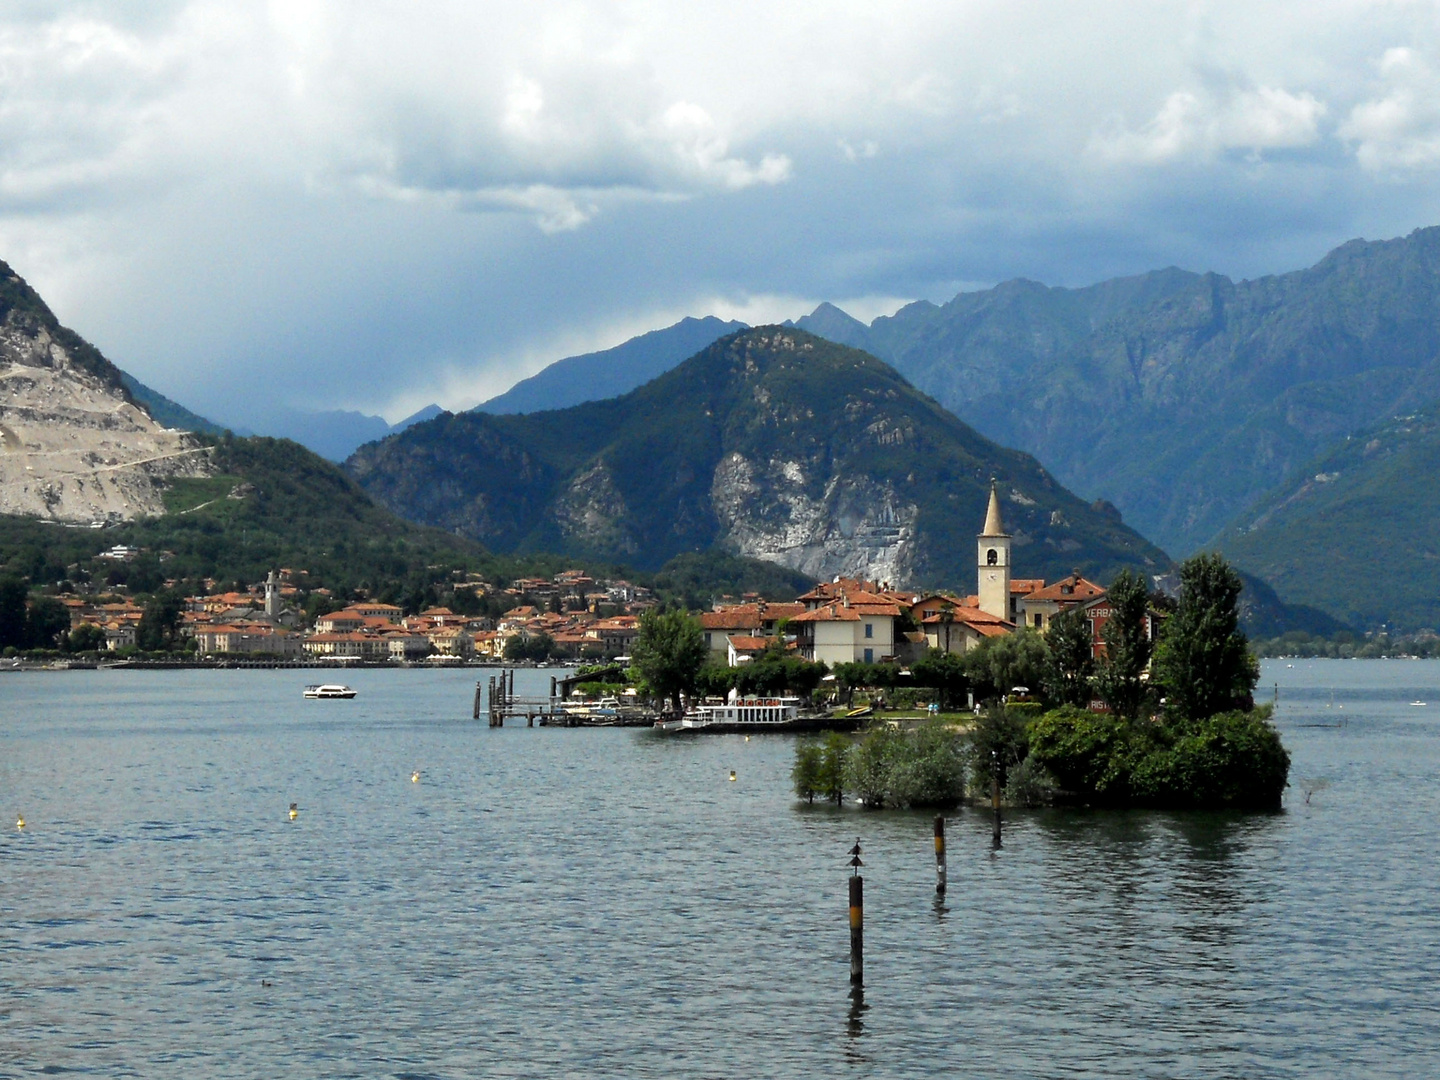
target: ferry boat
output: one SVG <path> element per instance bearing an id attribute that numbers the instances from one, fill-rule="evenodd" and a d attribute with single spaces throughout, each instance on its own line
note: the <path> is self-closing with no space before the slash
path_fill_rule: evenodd
<path id="1" fill-rule="evenodd" d="M 762 730 L 793 730 L 810 724 L 800 717 L 801 698 L 796 697 L 739 698 L 723 704 L 703 704 L 690 709 L 682 718 L 656 721 L 655 728 L 660 731 L 683 731 L 746 732 Z"/>
<path id="2" fill-rule="evenodd" d="M 341 684 L 321 684 L 317 685 L 309 685 L 304 689 L 303 696 L 310 699 L 345 699 L 354 698 L 357 692 L 348 686 Z"/>

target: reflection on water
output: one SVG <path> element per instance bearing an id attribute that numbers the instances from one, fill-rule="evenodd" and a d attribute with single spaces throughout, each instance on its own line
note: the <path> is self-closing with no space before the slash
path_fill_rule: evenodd
<path id="1" fill-rule="evenodd" d="M 1281 815 L 1219 815 L 1066 811 L 1009 812 L 1001 850 L 992 850 L 989 810 L 960 810 L 947 819 L 948 894 L 936 895 L 931 815 L 797 806 L 787 792 L 793 745 L 785 737 L 662 739 L 624 730 L 490 729 L 468 719 L 473 677 L 463 672 L 354 672 L 355 702 L 301 702 L 301 680 L 286 672 L 100 672 L 0 676 L 0 811 L 27 819 L 0 837 L 0 1078 L 78 1069 L 102 1076 L 919 1076 L 1418 1076 L 1435 1072 L 1440 929 L 1437 767 L 1440 763 L 1440 663 L 1310 662 L 1266 670 L 1297 779 Z M 861 833 L 866 863 L 866 988 L 848 995 L 847 852 Z"/>

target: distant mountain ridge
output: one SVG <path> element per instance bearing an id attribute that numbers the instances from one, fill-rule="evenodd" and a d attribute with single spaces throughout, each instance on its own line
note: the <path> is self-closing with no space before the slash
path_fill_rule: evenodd
<path id="1" fill-rule="evenodd" d="M 976 544 L 991 476 L 999 477 L 1016 546 L 1017 574 L 1058 578 L 1076 567 L 1105 578 L 1125 565 L 1160 574 L 1172 565 L 1164 553 L 1123 524 L 1114 508 L 1088 505 L 1061 487 L 1031 456 L 995 445 L 950 415 L 878 359 L 798 330 L 771 326 L 728 335 L 666 374 L 626 395 L 553 412 L 520 415 L 448 414 L 359 451 L 345 466 L 376 499 L 400 515 L 477 539 L 498 552 L 553 550 L 654 567 L 683 552 L 718 549 L 778 563 L 822 579 L 841 573 L 906 583 L 965 585 L 974 579 Z"/>
<path id="2" fill-rule="evenodd" d="M 688 317 L 671 326 L 643 334 L 610 349 L 562 359 L 551 364 L 538 373 L 518 383 L 508 391 L 477 406 L 472 411 L 499 414 L 525 413 L 565 408 L 582 402 L 619 396 L 659 376 L 727 334 L 746 329 L 745 323 L 708 316 L 699 319 Z"/>

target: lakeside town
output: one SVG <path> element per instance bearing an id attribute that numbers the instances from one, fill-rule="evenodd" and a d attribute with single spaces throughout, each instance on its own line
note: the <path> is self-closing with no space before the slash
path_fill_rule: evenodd
<path id="1" fill-rule="evenodd" d="M 502 588 L 478 579 L 455 583 L 453 593 L 473 609 L 505 607 L 499 615 L 468 613 L 437 605 L 407 613 L 400 605 L 362 598 L 339 605 L 325 588 L 307 589 L 305 571 L 281 567 L 248 587 L 187 596 L 157 616 L 155 606 L 112 592 L 89 596 L 63 594 L 54 598 L 67 614 L 69 639 L 118 658 L 136 655 L 145 643 L 146 621 L 166 621 L 159 629 L 170 650 L 213 661 L 242 660 L 277 662 L 479 664 L 533 660 L 584 663 L 628 655 L 640 631 L 640 616 L 658 605 L 652 590 L 622 579 L 597 579 L 576 568 L 547 577 L 518 577 Z M 712 665 L 738 667 L 777 647 L 804 660 L 826 664 L 916 662 L 931 650 L 961 655 L 987 640 L 1028 628 L 1044 634 L 1059 613 L 1079 608 L 1087 620 L 1097 658 L 1103 648 L 1103 626 L 1110 615 L 1105 588 L 1075 572 L 1055 582 L 1012 576 L 1011 536 L 1006 534 L 998 495 L 993 489 L 978 542 L 975 594 L 913 590 L 886 583 L 838 576 L 785 603 L 754 596 L 722 597 L 698 617 Z M 102 557 L 121 564 L 144 554 L 139 548 L 115 547 Z M 1153 639 L 1158 613 L 1152 613 L 1148 630 Z"/>

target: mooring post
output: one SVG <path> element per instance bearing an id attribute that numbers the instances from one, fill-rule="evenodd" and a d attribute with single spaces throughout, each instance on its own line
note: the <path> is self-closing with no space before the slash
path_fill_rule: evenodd
<path id="1" fill-rule="evenodd" d="M 858 873 L 863 864 L 860 857 L 861 851 L 859 837 L 855 844 L 851 851 L 852 876 L 849 880 L 850 965 L 850 984 L 857 987 L 863 985 L 863 877 Z"/>
<path id="2" fill-rule="evenodd" d="M 936 863 L 936 893 L 940 896 L 945 896 L 947 885 L 947 875 L 945 841 L 945 821 L 943 815 L 937 815 L 934 820 L 934 839 Z"/>
<path id="3" fill-rule="evenodd" d="M 998 753 L 992 750 L 992 797 L 993 819 L 992 848 L 997 850 L 1002 847 L 1002 828 Z"/>
<path id="4" fill-rule="evenodd" d="M 482 696 L 482 684 L 478 679 L 476 683 L 473 705 L 472 719 L 478 720 L 481 712 Z"/>
<path id="5" fill-rule="evenodd" d="M 488 711 L 489 709 L 489 725 L 492 727 L 496 726 L 497 704 L 497 682 L 496 677 L 493 675 L 489 677 Z"/>

